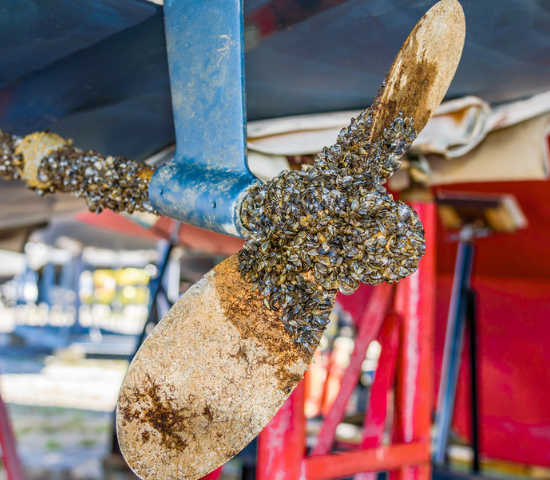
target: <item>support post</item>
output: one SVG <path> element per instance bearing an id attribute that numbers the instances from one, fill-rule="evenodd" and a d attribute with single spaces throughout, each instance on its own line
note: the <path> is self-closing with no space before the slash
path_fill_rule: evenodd
<path id="1" fill-rule="evenodd" d="M 174 225 L 173 230 L 174 234 L 170 236 L 170 240 L 160 240 L 158 244 L 157 274 L 155 278 L 151 279 L 149 283 L 149 291 L 148 314 L 140 335 L 136 343 L 134 353 L 127 359 L 130 361 L 134 358 L 147 336 L 147 328 L 150 323 L 156 324 L 160 321 L 157 301 L 159 294 L 162 290 L 162 280 L 165 275 L 172 251 L 177 241 L 175 238 L 178 230 L 178 225 Z M 111 451 L 111 455 L 122 455 L 119 447 L 115 421 L 113 417 L 113 427 Z"/>
<path id="2" fill-rule="evenodd" d="M 346 405 L 358 382 L 361 371 L 361 366 L 365 358 L 366 352 L 371 341 L 375 340 L 383 321 L 387 314 L 392 300 L 393 287 L 388 284 L 382 284 L 376 287 L 361 318 L 352 355 L 348 366 L 345 371 L 339 392 L 331 409 L 324 421 L 315 447 L 312 453 L 313 456 L 324 455 L 329 453 L 334 440 L 337 427 L 344 417 Z"/>
<path id="3" fill-rule="evenodd" d="M 473 458 L 472 473 L 479 474 L 481 469 L 480 460 L 479 418 L 478 361 L 478 341 L 476 316 L 477 304 L 477 299 L 475 291 L 471 288 L 467 292 L 467 303 L 466 314 L 469 332 L 470 344 L 471 391 L 471 419 L 472 441 Z"/>
<path id="4" fill-rule="evenodd" d="M 140 337 L 137 342 L 133 358 L 144 341 L 146 337 L 148 324 L 153 321 L 158 294 L 162 288 L 162 281 L 165 275 L 172 251 L 175 244 L 172 238 L 169 240 L 163 240 L 159 241 L 158 251 L 159 255 L 156 267 L 157 267 L 157 273 L 156 277 L 150 280 L 149 287 L 148 316 L 144 324 Z M 159 322 L 158 314 L 155 323 Z"/>
<path id="5" fill-rule="evenodd" d="M 381 447 L 387 419 L 389 395 L 395 381 L 395 372 L 399 347 L 399 335 L 402 319 L 394 313 L 387 316 L 382 326 L 378 339 L 382 349 L 371 390 L 363 427 L 361 448 L 362 450 Z M 377 472 L 364 472 L 356 475 L 353 480 L 376 480 Z"/>
<path id="6" fill-rule="evenodd" d="M 434 381 L 433 358 L 435 311 L 435 260 L 436 206 L 432 199 L 426 194 L 422 194 L 408 202 L 415 209 L 425 229 L 426 253 L 415 273 L 409 277 L 399 282 L 396 295 L 396 310 L 403 319 L 401 346 L 401 353 L 398 363 L 398 380 L 395 393 L 395 426 L 393 437 L 394 443 L 429 442 L 431 435 L 431 421 L 433 405 L 433 393 Z M 405 466 L 390 474 L 392 480 L 428 480 L 431 475 L 431 464 L 427 461 L 417 466 Z"/>
<path id="7" fill-rule="evenodd" d="M 219 467 L 219 468 L 211 472 L 202 478 L 201 480 L 217 480 L 220 478 L 222 470 L 223 467 Z"/>
<path id="8" fill-rule="evenodd" d="M 306 451 L 306 420 L 304 412 L 304 381 L 302 380 L 285 403 L 260 434 L 258 440 L 258 455 L 257 480 L 299 480 L 303 478 L 303 461 Z"/>
<path id="9" fill-rule="evenodd" d="M 433 457 L 435 466 L 443 466 L 446 462 L 446 449 L 453 416 L 456 393 L 466 322 L 467 306 L 473 262 L 474 246 L 472 242 L 473 231 L 469 226 L 461 231 L 458 247 L 449 313 L 448 317 L 438 398 L 433 445 Z"/>

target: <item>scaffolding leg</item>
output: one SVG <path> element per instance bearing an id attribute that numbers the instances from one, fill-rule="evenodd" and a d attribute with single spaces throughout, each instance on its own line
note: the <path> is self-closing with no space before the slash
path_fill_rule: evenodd
<path id="1" fill-rule="evenodd" d="M 467 292 L 467 305 L 466 309 L 467 325 L 469 330 L 470 344 L 471 391 L 471 419 L 472 441 L 473 459 L 472 472 L 476 474 L 480 473 L 480 451 L 479 428 L 479 412 L 478 389 L 478 365 L 477 361 L 478 355 L 478 343 L 476 313 L 476 304 L 477 300 L 475 291 L 470 288 Z"/>
<path id="2" fill-rule="evenodd" d="M 215 470 L 203 477 L 202 478 L 201 480 L 217 480 L 220 478 L 222 470 L 222 467 L 219 467 L 219 468 Z"/>
<path id="3" fill-rule="evenodd" d="M 448 318 L 439 389 L 438 402 L 435 423 L 433 446 L 434 465 L 443 466 L 446 462 L 446 450 L 453 417 L 455 399 L 466 323 L 468 299 L 474 252 L 474 246 L 469 236 L 462 235 L 468 231 L 466 229 L 461 232 L 461 241 L 459 242 Z"/>
<path id="4" fill-rule="evenodd" d="M 163 289 L 162 280 L 167 269 L 171 254 L 175 244 L 173 240 L 161 240 L 158 247 L 159 253 L 159 257 L 157 263 L 157 276 L 150 281 L 149 288 L 149 302 L 148 315 L 139 338 L 136 344 L 134 352 L 129 359 L 131 361 L 134 357 L 144 341 L 147 335 L 147 331 L 148 325 L 152 323 L 156 325 L 160 320 L 157 300 L 160 294 L 166 295 Z M 122 455 L 118 441 L 116 429 L 116 415 L 113 415 L 113 428 L 111 450 L 112 455 Z"/>
<path id="5" fill-rule="evenodd" d="M 303 379 L 285 403 L 260 434 L 258 440 L 258 453 L 257 480 L 299 480 L 303 477 L 302 472 L 302 461 L 305 455 L 306 447 L 306 421 L 304 411 L 304 402 L 305 392 Z"/>
<path id="6" fill-rule="evenodd" d="M 382 349 L 371 390 L 363 427 L 361 449 L 375 448 L 382 445 L 388 414 L 388 406 L 389 396 L 395 381 L 395 374 L 399 344 L 399 336 L 402 320 L 397 314 L 389 314 L 383 324 L 378 339 Z M 365 472 L 355 475 L 354 480 L 376 480 L 378 472 Z"/>
<path id="7" fill-rule="evenodd" d="M 376 287 L 372 296 L 369 301 L 361 320 L 355 340 L 354 350 L 350 358 L 349 364 L 345 371 L 340 389 L 333 405 L 322 426 L 317 443 L 312 453 L 313 456 L 324 455 L 329 453 L 334 442 L 337 426 L 344 419 L 346 405 L 360 378 L 362 364 L 369 345 L 376 337 L 390 307 L 393 294 L 393 287 L 387 284 L 383 284 Z"/>
<path id="8" fill-rule="evenodd" d="M 410 202 L 425 227 L 426 245 L 426 253 L 416 273 L 398 283 L 395 308 L 403 319 L 401 345 L 401 354 L 398 361 L 398 380 L 395 393 L 395 419 L 393 437 L 394 443 L 406 443 L 419 442 L 423 444 L 430 442 L 431 432 L 431 421 L 433 405 L 433 355 L 435 312 L 435 252 L 436 206 L 433 201 Z M 417 466 L 405 466 L 390 474 L 391 480 L 428 480 L 431 475 L 431 466 L 429 461 Z"/>

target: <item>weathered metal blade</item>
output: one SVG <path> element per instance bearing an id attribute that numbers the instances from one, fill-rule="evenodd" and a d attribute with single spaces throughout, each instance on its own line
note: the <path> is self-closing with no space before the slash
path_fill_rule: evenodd
<path id="1" fill-rule="evenodd" d="M 442 0 L 430 9 L 417 24 L 410 34 L 396 57 L 376 98 L 373 105 L 378 110 L 371 138 L 376 139 L 391 123 L 400 111 L 405 115 L 413 118 L 417 134 L 422 130 L 443 99 L 451 83 L 460 60 L 464 44 L 465 34 L 465 19 L 461 4 L 456 0 Z"/>

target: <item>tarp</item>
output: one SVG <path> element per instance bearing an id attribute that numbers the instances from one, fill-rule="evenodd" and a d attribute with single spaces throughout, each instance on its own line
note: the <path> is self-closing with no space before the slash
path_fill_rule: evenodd
<path id="1" fill-rule="evenodd" d="M 437 185 L 470 182 L 519 180 L 540 180 L 548 177 L 548 135 L 550 128 L 550 91 L 523 101 L 509 103 L 492 109 L 489 104 L 476 97 L 467 97 L 443 103 L 414 142 L 412 149 L 427 156 L 428 185 Z M 251 122 L 248 126 L 248 141 L 249 161 L 254 173 L 263 179 L 268 178 L 284 161 L 284 157 L 318 153 L 326 146 L 332 145 L 341 129 L 349 125 L 350 119 L 358 115 L 358 111 L 342 112 L 296 116 Z M 408 187 L 407 169 L 403 168 L 390 181 L 391 188 L 399 190 Z"/>

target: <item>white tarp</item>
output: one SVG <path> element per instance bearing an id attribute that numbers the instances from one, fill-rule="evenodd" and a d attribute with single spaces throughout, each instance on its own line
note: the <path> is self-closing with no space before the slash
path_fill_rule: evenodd
<path id="1" fill-rule="evenodd" d="M 466 97 L 443 103 L 413 144 L 413 148 L 427 155 L 432 175 L 429 183 L 433 185 L 468 182 L 544 179 L 548 177 L 548 147 L 547 138 L 550 122 L 550 91 L 525 100 L 500 106 L 492 109 L 487 103 L 477 97 Z M 323 114 L 297 116 L 252 122 L 248 123 L 248 142 L 249 162 L 252 172 L 264 180 L 271 178 L 285 166 L 285 156 L 316 154 L 325 146 L 333 144 L 340 130 L 349 124 L 350 118 L 357 115 L 359 111 L 349 111 Z M 397 177 L 392 185 L 395 189 L 406 185 Z"/>
<path id="2" fill-rule="evenodd" d="M 361 111 L 347 111 L 323 114 L 306 115 L 250 122 L 247 129 L 249 151 L 275 155 L 301 155 L 318 153 L 325 146 L 333 144 L 341 129 L 348 126 L 352 117 L 356 117 Z M 443 154 L 449 157 L 459 156 L 480 142 L 486 134 L 486 126 L 490 111 L 489 104 L 475 97 L 466 97 L 442 104 L 416 140 L 415 147 L 430 152 Z"/>
<path id="3" fill-rule="evenodd" d="M 471 151 L 460 157 L 448 160 L 441 156 L 431 155 L 427 156 L 431 169 L 431 177 L 428 184 L 437 185 L 456 183 L 504 181 L 519 181 L 544 179 L 548 177 L 548 136 L 550 125 L 550 115 L 543 115 L 506 128 L 497 130 L 489 133 L 483 142 Z"/>

